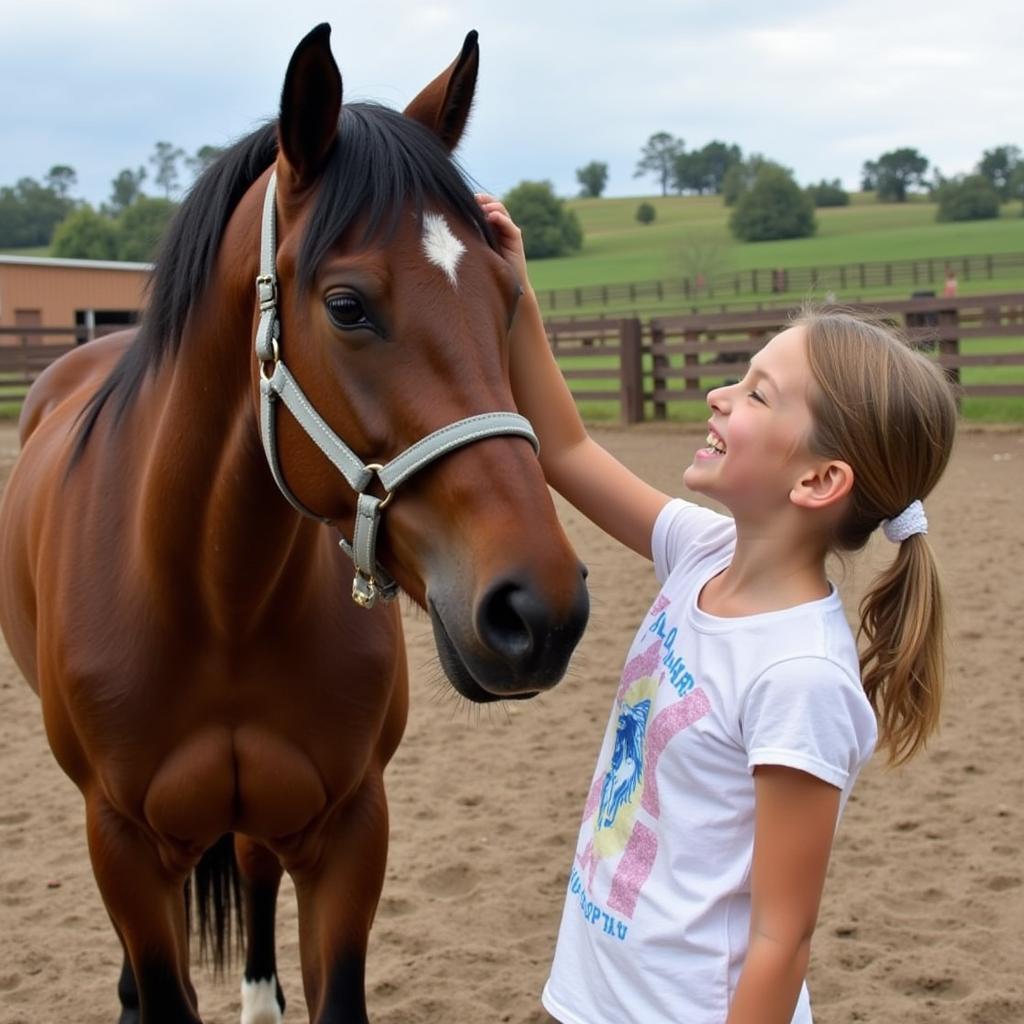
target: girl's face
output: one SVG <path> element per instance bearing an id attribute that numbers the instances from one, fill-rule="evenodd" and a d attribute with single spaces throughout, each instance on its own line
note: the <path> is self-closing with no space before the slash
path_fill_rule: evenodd
<path id="1" fill-rule="evenodd" d="M 797 326 L 779 333 L 752 359 L 748 375 L 738 383 L 712 390 L 707 399 L 711 412 L 707 446 L 698 450 L 683 477 L 687 487 L 722 502 L 736 516 L 759 518 L 789 504 L 789 493 L 811 460 L 808 443 L 813 423 L 807 398 L 814 383 L 806 352 L 805 328 Z"/>

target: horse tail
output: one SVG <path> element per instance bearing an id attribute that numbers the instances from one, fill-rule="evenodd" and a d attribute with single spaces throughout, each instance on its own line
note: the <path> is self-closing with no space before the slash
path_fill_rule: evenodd
<path id="1" fill-rule="evenodd" d="M 195 927 L 199 937 L 201 962 L 212 964 L 215 974 L 220 974 L 244 948 L 240 873 L 235 855 L 233 834 L 227 832 L 203 853 L 193 872 L 196 916 Z M 185 900 L 188 930 L 191 935 L 193 930 L 191 880 L 186 883 Z"/>

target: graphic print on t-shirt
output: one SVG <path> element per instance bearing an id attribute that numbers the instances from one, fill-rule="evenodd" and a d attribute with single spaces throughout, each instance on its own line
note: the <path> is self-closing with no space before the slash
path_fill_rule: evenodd
<path id="1" fill-rule="evenodd" d="M 657 833 L 640 819 L 641 808 L 654 824 L 660 816 L 656 765 L 670 740 L 712 710 L 705 693 L 696 683 L 681 651 L 676 650 L 677 630 L 667 624 L 668 599 L 661 595 L 648 614 L 649 624 L 641 651 L 625 665 L 616 698 L 618 718 L 610 765 L 595 778 L 583 813 L 584 822 L 593 817 L 593 837 L 578 854 L 570 881 L 570 891 L 578 898 L 583 912 L 592 925 L 602 924 L 604 933 L 625 940 L 628 928 L 607 911 L 632 919 L 638 898 L 654 864 L 658 848 Z M 600 909 L 594 894 L 595 871 L 603 860 L 619 857 L 605 901 L 608 911 Z M 670 686 L 679 696 L 651 716 L 659 690 L 664 694 Z"/>

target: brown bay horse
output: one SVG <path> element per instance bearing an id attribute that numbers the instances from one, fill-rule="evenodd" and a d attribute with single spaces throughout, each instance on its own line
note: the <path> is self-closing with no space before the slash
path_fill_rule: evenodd
<path id="1" fill-rule="evenodd" d="M 85 799 L 88 846 L 97 883 L 126 955 L 118 988 L 122 1024 L 200 1021 L 190 970 L 186 890 L 195 870 L 201 921 L 217 955 L 229 944 L 231 893 L 240 899 L 246 942 L 242 1024 L 279 1022 L 285 1002 L 276 978 L 273 921 L 280 874 L 291 873 L 298 900 L 302 976 L 311 1021 L 365 1022 L 364 965 L 368 934 L 383 882 L 388 826 L 382 774 L 403 733 L 409 693 L 399 613 L 389 598 L 400 587 L 431 617 L 442 666 L 455 689 L 474 702 L 533 696 L 559 681 L 588 617 L 584 574 L 556 519 L 525 420 L 516 415 L 507 377 L 507 333 L 519 289 L 450 154 L 465 128 L 476 81 L 478 49 L 472 32 L 457 59 L 401 113 L 366 104 L 342 105 L 342 83 L 322 25 L 295 50 L 285 78 L 279 118 L 231 147 L 195 184 L 164 241 L 140 330 L 91 342 L 50 366 L 27 397 L 21 420 L 22 447 L 0 510 L 0 623 L 13 657 L 40 698 L 51 750 Z"/>

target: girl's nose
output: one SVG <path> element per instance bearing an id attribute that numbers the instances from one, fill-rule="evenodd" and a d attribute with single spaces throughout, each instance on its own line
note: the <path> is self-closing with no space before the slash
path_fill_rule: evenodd
<path id="1" fill-rule="evenodd" d="M 706 400 L 709 407 L 716 412 L 725 412 L 728 400 L 728 386 L 713 388 L 708 392 Z"/>

